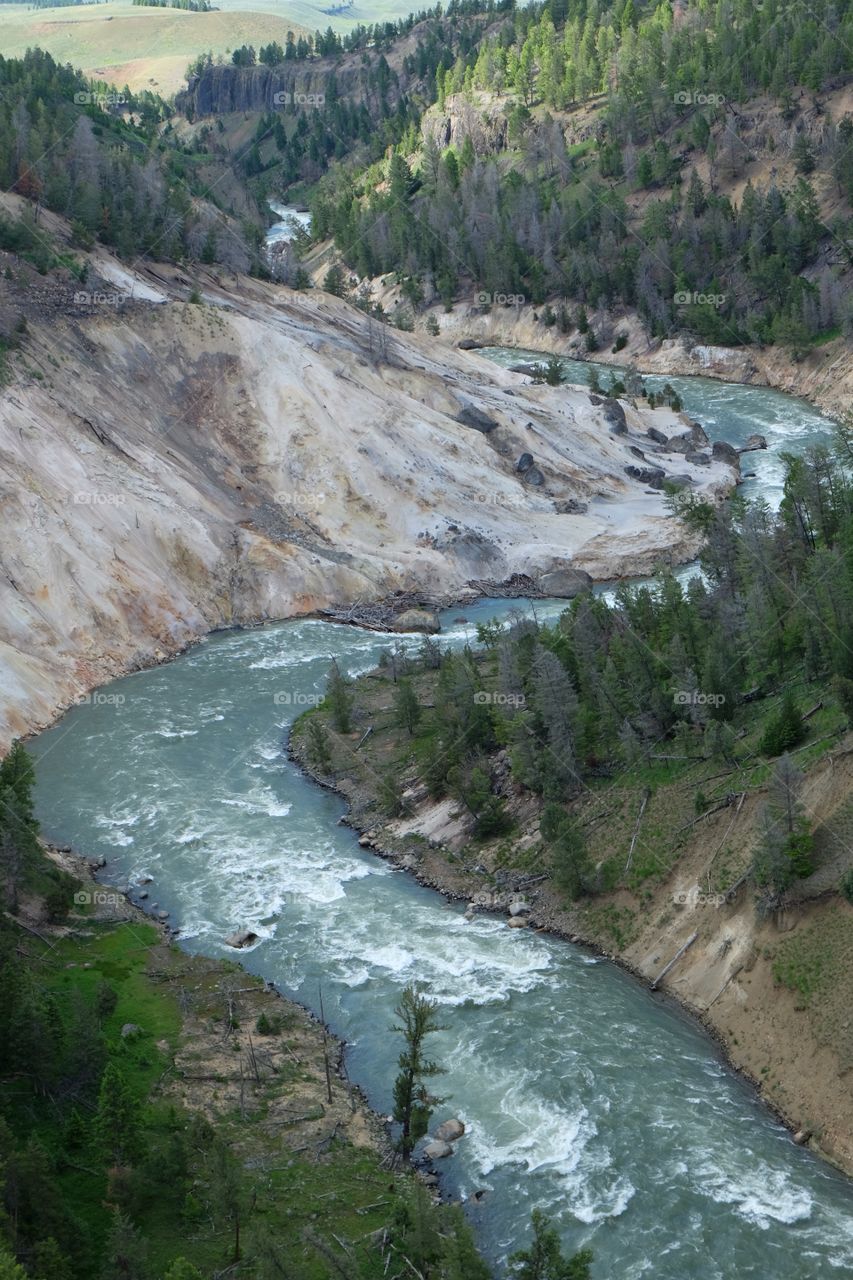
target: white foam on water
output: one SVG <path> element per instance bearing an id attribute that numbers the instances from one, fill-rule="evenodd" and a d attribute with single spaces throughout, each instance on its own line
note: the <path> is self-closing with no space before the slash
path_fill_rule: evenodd
<path id="1" fill-rule="evenodd" d="M 815 1204 L 810 1192 L 803 1187 L 794 1186 L 787 1171 L 771 1169 L 763 1160 L 748 1168 L 736 1172 L 728 1171 L 717 1164 L 713 1153 L 701 1152 L 702 1161 L 696 1170 L 697 1188 L 717 1203 L 731 1205 L 736 1213 L 765 1230 L 774 1222 L 788 1224 L 807 1221 L 811 1216 Z"/>

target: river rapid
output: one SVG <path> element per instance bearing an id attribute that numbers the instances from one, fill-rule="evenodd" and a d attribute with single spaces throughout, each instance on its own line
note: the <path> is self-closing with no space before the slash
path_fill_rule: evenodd
<path id="1" fill-rule="evenodd" d="M 252 928 L 260 940 L 240 957 L 245 965 L 317 1011 L 321 984 L 326 1021 L 347 1043 L 347 1070 L 379 1111 L 388 1112 L 399 1044 L 388 1028 L 402 987 L 416 979 L 440 1002 L 446 1028 L 434 1039 L 433 1054 L 448 1070 L 439 1088 L 448 1098 L 435 1120 L 458 1114 L 468 1131 L 441 1169 L 444 1190 L 456 1198 L 486 1192 L 469 1210 L 484 1251 L 502 1275 L 508 1254 L 525 1242 L 533 1206 L 552 1214 L 569 1248 L 593 1247 L 595 1280 L 733 1280 L 816 1280 L 853 1275 L 853 1195 L 850 1182 L 794 1143 L 745 1082 L 726 1067 L 713 1041 L 671 1002 L 584 949 L 482 916 L 466 923 L 462 911 L 363 849 L 341 819 L 343 801 L 309 782 L 284 756 L 288 724 L 320 695 L 332 655 L 352 675 L 371 669 L 390 638 L 312 619 L 214 635 L 171 663 L 107 685 L 31 744 L 37 763 L 37 811 L 46 835 L 91 856 L 106 856 L 109 881 L 136 884 L 151 875 L 149 906 L 168 910 L 187 950 L 233 956 L 222 940 L 236 927 Z M 830 424 L 806 405 L 764 389 L 672 378 L 688 409 L 716 437 L 738 443 L 755 430 L 767 435 L 771 449 L 748 457 L 758 475 L 752 485 L 776 504 L 781 470 L 778 451 L 829 434 Z M 518 601 L 485 601 L 444 615 L 443 643 L 457 647 L 472 639 L 475 621 L 507 613 Z M 536 602 L 538 617 L 556 617 L 564 603 Z M 494 352 L 501 363 L 514 363 L 522 353 Z M 571 380 L 586 381 L 589 366 L 579 365 Z"/>

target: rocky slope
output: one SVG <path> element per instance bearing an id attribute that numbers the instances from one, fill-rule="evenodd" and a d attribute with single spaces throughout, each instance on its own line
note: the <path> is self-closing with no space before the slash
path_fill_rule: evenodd
<path id="1" fill-rule="evenodd" d="M 836 890 L 841 873 L 852 864 L 850 829 L 853 818 L 853 739 L 830 734 L 831 748 L 808 774 L 807 807 L 814 829 L 819 868 L 792 893 L 787 909 L 760 918 L 745 873 L 763 832 L 767 785 L 733 769 L 718 772 L 705 760 L 687 774 L 659 784 L 646 806 L 640 787 L 620 784 L 588 794 L 575 808 L 595 861 L 618 852 L 652 860 L 658 873 L 573 904 L 550 882 L 547 862 L 539 859 L 541 802 L 512 780 L 506 751 L 489 760 L 493 787 L 505 800 L 516 826 L 510 838 L 475 841 L 468 813 L 453 798 L 431 799 L 411 755 L 410 740 L 394 719 L 391 681 L 376 672 L 356 681 L 353 735 L 339 735 L 324 718 L 332 765 L 319 771 L 300 721 L 289 745 L 300 766 L 348 799 L 350 824 L 363 833 L 360 841 L 441 892 L 470 901 L 469 911 L 500 911 L 512 926 L 543 928 L 594 946 L 694 1012 L 720 1041 L 732 1063 L 755 1082 L 763 1096 L 801 1141 L 853 1174 L 853 1097 L 849 1085 L 853 1056 L 850 1002 L 853 991 L 853 908 Z M 392 764 L 410 812 L 393 820 L 384 815 L 377 786 Z M 706 814 L 697 820 L 693 802 L 697 785 L 705 786 L 709 799 Z M 369 727 L 374 731 L 357 753 L 354 749 Z"/>
<path id="2" fill-rule="evenodd" d="M 630 366 L 642 373 L 712 377 L 724 381 L 769 387 L 807 399 L 835 417 L 843 418 L 848 412 L 853 386 L 853 362 L 850 357 L 850 343 L 840 336 L 815 348 L 796 361 L 784 347 L 730 347 L 695 343 L 688 338 L 650 339 L 637 315 L 590 310 L 590 321 L 601 340 L 600 350 L 589 356 L 582 335 L 563 336 L 555 326 L 546 326 L 539 317 L 544 308 L 501 306 L 484 309 L 472 299 L 457 303 L 449 314 L 437 306 L 433 311 L 443 339 L 454 342 L 469 342 L 534 349 L 621 367 Z M 626 337 L 626 345 L 616 353 L 610 349 L 617 335 Z M 383 303 L 393 305 L 396 298 L 380 295 Z"/>
<path id="3" fill-rule="evenodd" d="M 202 304 L 188 304 L 190 280 L 166 266 L 131 272 L 101 251 L 89 258 L 86 288 L 57 270 L 42 278 L 20 261 L 1 255 L 0 324 L 7 334 L 27 320 L 19 348 L 7 356 L 7 380 L 0 399 L 0 445 L 2 522 L 0 744 L 48 722 L 61 709 L 110 676 L 169 655 L 212 628 L 287 616 L 405 591 L 457 594 L 472 583 L 499 582 L 524 573 L 552 593 L 569 594 L 579 569 L 599 578 L 649 571 L 661 557 L 682 561 L 696 550 L 666 516 L 659 475 L 684 476 L 699 494 L 721 495 L 735 475 L 725 460 L 699 466 L 645 436 L 651 424 L 670 438 L 689 429 L 677 415 L 608 402 L 593 403 L 584 389 L 540 387 L 430 340 L 395 333 L 335 299 L 236 279 L 202 278 Z M 45 230 L 64 235 L 60 221 L 45 214 Z"/>

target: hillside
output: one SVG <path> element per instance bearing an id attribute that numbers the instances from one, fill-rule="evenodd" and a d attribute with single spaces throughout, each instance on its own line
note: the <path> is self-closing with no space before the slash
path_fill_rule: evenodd
<path id="1" fill-rule="evenodd" d="M 86 274 L 59 264 L 42 276 L 22 257 L 1 253 L 0 316 L 7 346 L 0 412 L 3 463 L 2 738 L 32 730 L 111 675 L 171 654 L 214 627 L 281 617 L 401 592 L 454 596 L 474 582 L 499 584 L 518 575 L 554 594 L 571 594 L 586 572 L 597 578 L 650 570 L 663 554 L 672 563 L 692 556 L 697 535 L 674 530 L 661 487 L 668 474 L 713 499 L 733 484 L 732 453 L 695 463 L 647 438 L 648 426 L 694 438 L 680 414 L 591 398 L 586 390 L 524 386 L 524 379 L 425 339 L 397 333 L 335 299 L 205 272 L 193 282 L 173 267 L 150 265 L 132 272 L 101 250 L 71 256 Z M 39 230 L 67 254 L 70 229 L 52 215 L 44 215 Z"/>
<path id="2" fill-rule="evenodd" d="M 429 17 L 384 42 L 383 57 L 408 105 L 408 117 L 382 139 L 391 149 L 383 159 L 321 109 L 310 116 L 324 159 L 309 164 L 299 138 L 268 128 L 247 176 L 263 190 L 310 201 L 317 242 L 333 241 L 351 276 L 347 284 L 411 325 L 430 307 L 439 326 L 444 312 L 455 314 L 454 331 L 523 325 L 527 333 L 589 352 L 614 348 L 630 356 L 677 337 L 689 345 L 781 351 L 791 364 L 828 351 L 828 368 L 849 346 L 851 176 L 850 5 L 820 5 L 807 15 L 783 6 L 740 3 L 725 11 L 700 6 L 632 3 L 601 11 L 573 2 L 526 8 L 460 6 L 459 18 Z M 208 93 L 203 111 L 268 108 L 231 87 L 221 102 Z M 319 74 L 324 64 L 307 50 L 302 75 Z M 341 50 L 327 76 L 346 71 L 348 52 Z"/>
<path id="3" fill-rule="evenodd" d="M 183 85 L 187 66 L 204 50 L 223 55 L 250 41 L 285 43 L 289 30 L 298 37 L 307 34 L 298 17 L 282 16 L 281 5 L 241 7 L 217 5 L 214 12 L 193 12 L 186 9 L 147 7 L 120 0 L 107 0 L 103 3 L 31 8 L 21 5 L 0 5 L 0 44 L 6 57 L 22 56 L 29 49 L 37 47 L 52 55 L 59 63 L 71 65 L 96 80 L 103 81 L 119 90 L 129 87 L 133 92 L 151 91 L 169 98 Z"/>
<path id="4" fill-rule="evenodd" d="M 363 1280 L 379 1280 L 400 1251 L 438 1280 L 480 1279 L 487 1275 L 459 1210 L 436 1205 L 426 1187 L 393 1161 L 389 1134 L 348 1082 L 340 1064 L 341 1048 L 310 1015 L 231 961 L 189 955 L 113 886 L 94 880 L 90 863 L 40 845 L 31 813 L 32 765 L 18 747 L 0 765 L 3 911 L 0 921 L 2 1152 L 0 1271 L 11 1280 L 195 1280 L 233 1270 L 257 1280 L 284 1275 L 299 1280 L 320 1280 L 356 1261 Z M 413 1221 L 442 1244 L 425 1248 L 410 1225 Z"/>
<path id="5" fill-rule="evenodd" d="M 478 626 L 478 643 L 461 656 L 442 650 L 440 637 L 402 654 L 389 651 L 379 669 L 346 684 L 332 668 L 325 702 L 296 722 L 290 744 L 293 755 L 311 774 L 344 794 L 362 844 L 478 911 L 499 912 L 516 928 L 545 928 L 597 947 L 697 1013 L 795 1132 L 848 1171 L 853 1170 L 853 1102 L 848 1085 L 853 1053 L 849 1008 L 853 994 L 853 859 L 849 839 L 853 794 L 850 679 L 830 676 L 850 659 L 832 617 L 850 580 L 826 545 L 808 566 L 774 522 L 741 511 L 725 536 L 718 525 L 703 563 L 707 579 L 685 591 L 663 574 L 655 591 L 621 589 L 612 605 L 581 595 L 554 626 L 541 626 L 529 609 L 506 628 Z M 788 541 L 787 566 L 774 556 L 775 539 Z M 796 593 L 786 586 L 792 572 L 800 575 Z"/>

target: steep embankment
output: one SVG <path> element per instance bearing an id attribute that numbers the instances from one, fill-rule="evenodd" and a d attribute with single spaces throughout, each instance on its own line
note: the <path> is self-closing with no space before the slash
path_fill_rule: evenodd
<path id="1" fill-rule="evenodd" d="M 491 792 L 504 803 L 512 822 L 511 834 L 476 840 L 469 811 L 450 794 L 436 800 L 428 793 L 422 744 L 400 727 L 391 675 L 375 672 L 358 680 L 353 691 L 352 735 L 337 733 L 324 707 L 297 723 L 290 747 L 302 766 L 348 798 L 351 824 L 364 833 L 360 843 L 381 852 L 428 884 L 471 903 L 471 910 L 510 911 L 512 925 L 541 927 L 595 946 L 692 1009 L 723 1044 L 732 1062 L 755 1081 L 765 1099 L 800 1136 L 849 1172 L 853 1172 L 853 1097 L 849 1088 L 853 1041 L 849 1011 L 853 987 L 853 909 L 838 892 L 839 880 L 851 863 L 849 832 L 853 803 L 853 749 L 849 733 L 839 741 L 838 711 L 823 709 L 810 741 L 794 758 L 808 773 L 803 797 L 815 835 L 815 872 L 789 892 L 785 909 L 760 918 L 748 874 L 753 853 L 766 833 L 767 768 L 748 750 L 762 723 L 757 715 L 740 763 L 673 757 L 670 767 L 657 764 L 653 784 L 629 771 L 584 794 L 571 806 L 595 866 L 617 860 L 617 885 L 572 904 L 552 881 L 552 860 L 540 828 L 543 801 L 514 780 L 507 750 L 488 758 Z M 429 709 L 436 701 L 435 674 L 418 670 L 412 678 L 421 706 Z M 315 737 L 306 730 L 318 718 L 325 732 L 329 758 L 318 765 Z M 389 818 L 388 780 L 393 775 L 406 814 Z"/>
<path id="2" fill-rule="evenodd" d="M 696 442 L 678 414 L 592 400 L 581 388 L 541 388 L 428 340 L 396 334 L 340 301 L 240 279 L 204 278 L 201 305 L 187 303 L 190 281 L 169 267 L 131 273 L 103 252 L 89 257 L 86 288 L 60 270 L 43 277 L 6 254 L 0 315 L 5 333 L 23 327 L 0 401 L 3 518 L 0 742 L 49 722 L 59 710 L 111 676 L 169 655 L 212 628 L 287 616 L 400 591 L 455 594 L 474 584 L 525 574 L 551 594 L 570 594 L 580 569 L 598 578 L 650 570 L 658 559 L 684 560 L 696 549 L 665 513 L 659 473 L 683 476 L 700 494 L 720 494 L 731 485 L 734 470 L 723 460 L 697 466 L 684 457 Z M 652 422 L 667 435 L 688 432 L 673 452 L 645 437 Z M 58 218 L 45 221 L 57 237 L 65 233 Z"/>
<path id="3" fill-rule="evenodd" d="M 473 295 L 468 301 L 456 303 L 449 313 L 438 307 L 433 310 L 443 340 L 539 350 L 573 358 L 624 367 L 628 365 L 641 373 L 711 377 L 723 381 L 765 386 L 807 399 L 835 417 L 843 417 L 849 410 L 853 386 L 853 369 L 849 343 L 842 336 L 822 344 L 795 360 L 785 347 L 730 347 L 700 343 L 685 336 L 665 339 L 651 338 L 636 314 L 590 310 L 590 323 L 603 340 L 600 348 L 590 355 L 581 333 L 565 336 L 554 326 L 546 325 L 541 318 L 544 308 L 530 305 L 482 308 Z M 617 337 L 627 339 L 618 352 L 610 349 Z"/>

